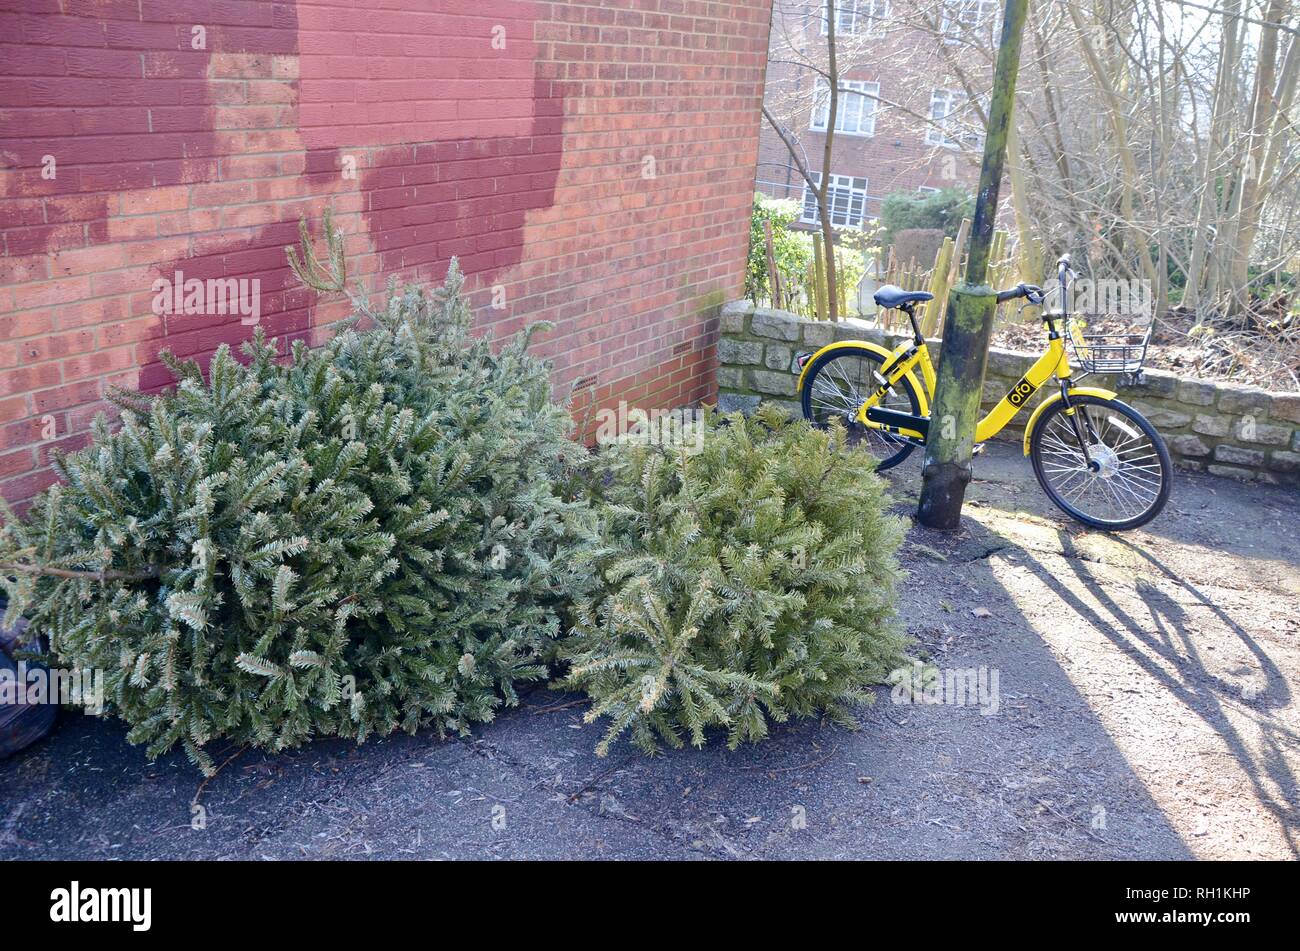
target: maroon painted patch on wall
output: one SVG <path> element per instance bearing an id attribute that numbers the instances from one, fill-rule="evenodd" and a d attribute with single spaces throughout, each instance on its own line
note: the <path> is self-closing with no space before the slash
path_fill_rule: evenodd
<path id="1" fill-rule="evenodd" d="M 129 295 L 128 314 L 105 304 L 110 319 L 149 314 L 157 279 L 256 281 L 260 289 L 260 327 L 287 342 L 312 332 L 314 296 L 298 287 L 285 263 L 283 247 L 295 241 L 298 217 L 316 212 L 325 196 L 344 219 L 357 213 L 369 247 L 353 247 L 355 264 L 372 247 L 379 255 L 360 270 L 437 277 L 455 254 L 467 273 L 487 276 L 522 260 L 525 213 L 551 205 L 560 164 L 562 105 L 539 69 L 534 3 L 430 0 L 377 7 L 362 0 L 336 6 L 190 0 L 66 0 L 59 16 L 46 0 L 30 0 L 0 14 L 0 34 L 18 42 L 0 52 L 0 150 L 5 166 L 0 214 L 7 258 L 130 242 L 126 264 L 151 265 L 147 277 L 137 269 L 99 283 L 88 296 Z M 142 351 L 140 387 L 151 390 L 171 382 L 156 352 L 206 358 L 221 343 L 240 343 L 254 332 L 238 315 L 165 313 Z M 177 185 L 189 192 L 168 217 L 149 215 L 151 196 L 175 195 Z"/>

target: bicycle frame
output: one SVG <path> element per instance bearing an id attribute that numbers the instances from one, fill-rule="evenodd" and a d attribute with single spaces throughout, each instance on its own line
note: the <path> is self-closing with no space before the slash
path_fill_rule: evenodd
<path id="1" fill-rule="evenodd" d="M 975 442 L 983 442 L 995 436 L 1025 407 L 1032 396 L 1055 375 L 1065 384 L 1072 373 L 1063 338 L 1055 337 L 1048 340 L 1048 349 L 1011 388 L 1008 392 L 977 424 Z M 924 341 L 918 343 L 909 342 L 898 347 L 881 371 L 888 382 L 880 384 L 857 410 L 856 421 L 866 428 L 875 429 L 923 441 L 925 434 L 905 425 L 895 425 L 869 418 L 869 412 L 900 380 L 919 366 L 927 400 L 932 399 L 935 387 L 936 373 L 926 345 Z"/>

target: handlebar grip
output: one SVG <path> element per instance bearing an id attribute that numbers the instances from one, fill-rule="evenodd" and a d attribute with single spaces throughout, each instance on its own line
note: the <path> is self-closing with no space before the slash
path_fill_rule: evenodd
<path id="1" fill-rule="evenodd" d="M 1007 290 L 997 292 L 996 297 L 997 302 L 1001 303 L 1022 297 L 1028 298 L 1033 303 L 1037 304 L 1043 301 L 1043 292 L 1040 287 L 1022 282 L 1015 287 Z"/>

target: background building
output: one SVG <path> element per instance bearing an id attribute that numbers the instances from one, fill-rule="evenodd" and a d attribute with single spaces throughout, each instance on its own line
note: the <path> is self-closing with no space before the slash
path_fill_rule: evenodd
<path id="1" fill-rule="evenodd" d="M 836 0 L 837 49 L 844 82 L 833 147 L 831 207 L 834 226 L 857 226 L 878 216 L 883 199 L 894 192 L 915 192 L 956 186 L 972 192 L 978 181 L 982 122 L 979 108 L 966 93 L 971 79 L 992 71 L 979 54 L 997 24 L 1000 8 L 991 0 L 961 0 L 924 4 L 895 0 Z M 811 169 L 820 174 L 828 115 L 828 83 L 806 64 L 824 65 L 827 35 L 824 0 L 775 0 L 765 107 L 798 139 Z M 816 223 L 816 207 L 780 136 L 767 121 L 760 132 L 759 189 L 775 197 L 804 200 L 804 223 Z"/>

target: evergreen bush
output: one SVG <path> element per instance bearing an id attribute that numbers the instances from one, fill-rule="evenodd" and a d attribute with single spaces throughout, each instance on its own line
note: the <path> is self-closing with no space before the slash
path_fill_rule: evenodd
<path id="1" fill-rule="evenodd" d="M 774 199 L 756 191 L 751 214 L 751 230 L 746 275 L 745 297 L 757 304 L 771 304 L 772 293 L 767 254 L 765 222 L 770 222 L 772 230 L 773 254 L 779 278 L 785 286 L 802 287 L 813 259 L 812 237 L 810 233 L 792 228 L 801 211 L 800 203 L 792 199 Z"/>
<path id="2" fill-rule="evenodd" d="M 572 553 L 588 532 L 586 505 L 563 498 L 559 485 L 582 456 L 567 411 L 551 403 L 548 367 L 527 353 L 528 331 L 497 352 L 473 336 L 454 261 L 445 286 L 434 294 L 391 288 L 386 307 L 375 311 L 359 303 L 372 328 L 348 327 L 320 350 L 297 345 L 286 363 L 261 335 L 246 347 L 246 367 L 224 346 L 213 358 L 206 382 L 197 365 L 170 362 L 179 386 L 151 401 L 123 396 L 119 430 L 98 419 L 90 447 L 56 463 L 62 481 L 37 500 L 24 520 L 7 511 L 0 537 L 0 577 L 11 598 L 11 616 L 25 615 L 60 664 L 104 671 L 106 706 L 131 724 L 130 741 L 148 743 L 151 757 L 180 744 L 205 772 L 213 767 L 205 748 L 218 738 L 279 750 L 325 734 L 364 738 L 425 725 L 460 733 L 516 699 L 514 684 L 546 676 L 543 656 L 562 629 L 555 606 L 564 592 L 583 587 Z M 295 259 L 295 270 L 319 273 L 317 262 Z"/>
<path id="3" fill-rule="evenodd" d="M 974 197 L 960 188 L 949 187 L 928 193 L 897 192 L 889 195 L 882 202 L 880 220 L 882 228 L 882 239 L 885 244 L 892 244 L 895 235 L 900 231 L 910 229 L 940 229 L 948 237 L 956 237 L 963 218 L 971 217 L 974 212 Z"/>
<path id="4" fill-rule="evenodd" d="M 767 736 L 768 721 L 824 713 L 841 722 L 851 722 L 847 705 L 872 699 L 870 688 L 899 663 L 905 642 L 892 623 L 897 548 L 902 536 L 901 520 L 886 513 L 886 491 L 866 454 L 843 451 L 843 428 L 817 430 L 767 405 L 750 417 L 707 418 L 702 442 L 687 438 L 656 444 L 632 440 L 610 446 L 596 463 L 591 490 L 601 524 L 601 544 L 585 551 L 600 579 L 600 587 L 576 600 L 574 633 L 559 648 L 571 666 L 561 686 L 588 692 L 594 702 L 587 722 L 608 716 L 611 725 L 597 749 L 602 756 L 625 730 L 638 748 L 654 753 L 660 740 L 677 748 L 685 737 L 700 747 L 710 727 L 726 730 L 730 747 Z"/>

